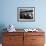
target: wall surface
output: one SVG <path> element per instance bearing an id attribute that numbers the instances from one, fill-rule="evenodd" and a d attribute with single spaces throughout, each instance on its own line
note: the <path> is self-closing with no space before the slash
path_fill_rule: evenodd
<path id="1" fill-rule="evenodd" d="M 8 26 L 9 24 L 13 24 L 15 27 L 16 28 L 22 29 L 27 28 L 39 28 L 37 27 L 42 28 L 46 33 L 46 0 L 0 0 L 0 37 L 1 35 L 0 39 L 1 41 L 2 33 L 2 29 Z M 18 22 L 17 19 L 17 7 L 35 7 L 35 22 Z"/>
<path id="2" fill-rule="evenodd" d="M 23 28 L 38 28 L 36 27 L 46 28 L 46 7 L 45 3 L 46 5 L 46 0 L 0 0 L 0 26 L 2 30 L 2 27 L 6 27 L 10 24 L 12 24 L 16 27 L 15 28 L 25 29 Z M 17 7 L 35 7 L 35 22 L 18 22 L 17 19 Z"/>

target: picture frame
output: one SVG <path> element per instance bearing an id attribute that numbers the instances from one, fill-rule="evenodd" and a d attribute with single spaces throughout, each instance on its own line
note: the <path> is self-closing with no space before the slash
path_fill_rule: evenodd
<path id="1" fill-rule="evenodd" d="M 18 7 L 17 10 L 17 21 L 24 22 L 34 22 L 35 20 L 35 7 Z"/>

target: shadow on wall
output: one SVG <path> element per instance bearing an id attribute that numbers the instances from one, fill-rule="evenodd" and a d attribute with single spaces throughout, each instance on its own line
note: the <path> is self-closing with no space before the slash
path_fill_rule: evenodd
<path id="1" fill-rule="evenodd" d="M 1 34 L 7 30 L 4 30 L 4 28 L 6 28 L 4 24 L 0 24 L 0 43 L 2 43 L 2 38 L 3 34 Z"/>

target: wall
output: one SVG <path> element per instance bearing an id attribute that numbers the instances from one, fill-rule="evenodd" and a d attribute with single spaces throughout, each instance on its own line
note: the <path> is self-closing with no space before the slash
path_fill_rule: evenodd
<path id="1" fill-rule="evenodd" d="M 25 29 L 23 28 L 35 28 L 39 27 L 43 29 L 44 29 L 45 33 L 46 31 L 46 7 L 45 3 L 46 5 L 46 0 L 0 0 L 0 31 L 2 31 L 2 29 L 6 27 L 10 24 L 12 24 L 16 27 L 15 28 Z M 35 7 L 35 22 L 18 22 L 17 19 L 17 7 Z"/>
<path id="2" fill-rule="evenodd" d="M 36 28 L 39 27 L 46 28 L 46 20 L 45 22 L 46 18 L 46 4 L 45 6 L 46 2 L 45 0 L 0 0 L 0 5 L 1 9 L 0 10 L 1 10 L 0 19 L 0 26 L 1 24 L 4 28 L 4 26 L 9 26 L 7 25 L 12 24 L 17 28 L 22 28 L 20 29 L 26 28 L 30 28 L 28 27 L 32 28 Z M 18 22 L 17 19 L 17 7 L 35 7 L 35 22 Z"/>

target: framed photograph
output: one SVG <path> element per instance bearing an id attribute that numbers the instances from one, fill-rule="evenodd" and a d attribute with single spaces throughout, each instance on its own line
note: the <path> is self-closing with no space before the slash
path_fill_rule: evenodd
<path id="1" fill-rule="evenodd" d="M 18 21 L 27 22 L 34 22 L 35 20 L 35 7 L 18 7 L 17 10 L 17 19 Z"/>

